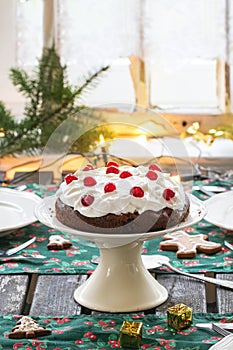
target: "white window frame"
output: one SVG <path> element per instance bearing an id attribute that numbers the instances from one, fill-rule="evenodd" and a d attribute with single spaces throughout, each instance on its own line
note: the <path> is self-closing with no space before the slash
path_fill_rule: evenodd
<path id="1" fill-rule="evenodd" d="M 233 12 L 233 6 L 230 6 L 230 0 L 226 0 L 226 30 L 228 35 L 227 50 L 227 61 L 220 61 L 216 62 L 218 82 L 219 109 L 199 111 L 195 110 L 191 113 L 187 113 L 187 111 L 166 109 L 162 110 L 159 109 L 155 111 L 161 112 L 179 131 L 186 129 L 188 124 L 192 123 L 195 120 L 209 127 L 214 127 L 219 124 L 228 123 L 232 120 L 231 109 L 233 110 L 233 97 L 230 101 L 230 92 L 233 91 L 233 65 L 229 64 L 230 60 L 230 42 L 229 38 L 231 25 L 230 27 L 230 18 Z M 147 87 L 149 82 L 148 71 L 148 65 L 136 57 L 130 57 L 131 65 L 130 71 L 133 78 L 133 83 L 136 96 L 136 105 L 137 105 L 148 110 L 153 110 L 153 106 L 150 105 L 148 98 L 148 91 Z M 56 38 L 55 43 L 59 51 L 60 39 L 59 26 L 57 23 L 57 17 L 56 12 L 59 5 L 59 0 L 44 0 L 44 31 L 43 35 L 44 39 L 44 46 L 51 46 L 54 37 Z M 20 94 L 16 93 L 12 87 L 8 87 L 7 93 L 2 97 L 7 97 L 6 101 L 8 106 L 16 108 L 16 114 L 20 114 L 22 111 L 22 103 L 24 100 Z M 13 16 L 7 28 L 8 32 L 8 38 L 16 36 L 15 31 Z M 9 67 L 14 66 L 16 55 L 12 55 L 14 48 L 11 46 L 11 57 L 7 63 Z M 12 4 L 12 12 L 16 11 L 17 0 L 9 0 L 6 2 Z M 2 83 L 5 87 L 7 79 L 6 75 Z M 8 98 L 8 96 L 12 96 L 12 98 Z M 202 122 L 205 118 L 205 123 Z"/>

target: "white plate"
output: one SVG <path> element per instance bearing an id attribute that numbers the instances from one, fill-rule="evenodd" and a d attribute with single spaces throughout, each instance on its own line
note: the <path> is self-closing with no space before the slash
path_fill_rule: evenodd
<path id="1" fill-rule="evenodd" d="M 224 193 L 214 195 L 214 196 L 206 200 L 205 203 L 207 210 L 207 214 L 205 218 L 205 220 L 219 227 L 230 230 L 233 230 L 233 191 L 229 191 Z"/>
<path id="2" fill-rule="evenodd" d="M 12 189 L 4 188 L 0 188 L 0 237 L 4 236 L 13 230 L 17 229 L 30 224 L 37 220 L 37 219 L 34 213 L 35 206 L 41 202 L 41 198 L 34 194 L 29 192 L 22 192 Z"/>
<path id="3" fill-rule="evenodd" d="M 206 212 L 205 204 L 194 196 L 190 194 L 190 213 L 188 217 L 184 222 L 179 225 L 173 227 L 166 230 L 153 232 L 132 234 L 109 234 L 95 233 L 80 231 L 71 228 L 62 224 L 56 219 L 55 214 L 55 206 L 56 196 L 54 195 L 43 199 L 39 205 L 35 209 L 35 213 L 39 221 L 48 226 L 67 233 L 81 237 L 89 241 L 94 242 L 97 246 L 105 248 L 115 247 L 120 246 L 136 241 L 143 241 L 150 240 L 156 237 L 161 237 L 166 233 L 170 232 L 190 226 L 200 221 L 204 216 Z"/>
<path id="4" fill-rule="evenodd" d="M 233 334 L 231 334 L 225 337 L 220 341 L 215 344 L 208 349 L 211 350 L 232 350 L 233 348 Z"/>

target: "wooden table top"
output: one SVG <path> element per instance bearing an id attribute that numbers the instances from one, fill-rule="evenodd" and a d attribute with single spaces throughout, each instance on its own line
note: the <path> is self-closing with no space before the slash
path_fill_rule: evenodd
<path id="1" fill-rule="evenodd" d="M 74 300 L 73 295 L 75 289 L 85 281 L 89 277 L 86 275 L 54 275 L 20 274 L 14 275 L 0 275 L 0 314 L 25 314 L 33 316 L 42 315 L 58 316 L 63 315 L 72 315 L 91 314 L 96 312 L 96 310 L 91 310 L 81 306 Z M 145 313 L 158 314 L 166 314 L 167 308 L 174 305 L 182 302 L 192 308 L 194 313 L 201 312 L 212 312 L 223 313 L 232 312 L 233 305 L 232 290 L 199 281 L 183 276 L 175 274 L 160 274 L 156 276 L 153 273 L 153 277 L 157 279 L 168 291 L 169 297 L 165 303 L 153 309 L 145 310 Z M 223 279 L 233 281 L 233 274 L 216 274 L 210 273 L 207 275 Z"/>

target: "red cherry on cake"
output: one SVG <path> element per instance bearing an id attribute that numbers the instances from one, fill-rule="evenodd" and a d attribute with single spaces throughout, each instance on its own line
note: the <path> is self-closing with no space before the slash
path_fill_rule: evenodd
<path id="1" fill-rule="evenodd" d="M 158 165 L 154 164 L 152 164 L 149 166 L 149 170 L 156 171 L 160 171 L 161 173 L 161 169 Z"/>
<path id="2" fill-rule="evenodd" d="M 68 184 L 75 180 L 78 180 L 78 177 L 72 174 L 69 174 L 65 176 L 64 179 L 66 183 L 67 184 Z"/>
<path id="3" fill-rule="evenodd" d="M 146 175 L 146 177 L 153 181 L 157 180 L 158 176 L 156 172 L 152 171 L 148 171 Z"/>
<path id="4" fill-rule="evenodd" d="M 144 196 L 144 192 L 142 188 L 138 186 L 133 187 L 130 191 L 130 194 L 135 197 L 142 198 Z"/>
<path id="5" fill-rule="evenodd" d="M 115 191 L 116 189 L 116 187 L 114 183 L 107 183 L 104 188 L 104 192 L 106 193 Z"/>
<path id="6" fill-rule="evenodd" d="M 115 167 L 119 167 L 118 163 L 113 161 L 109 161 L 107 164 L 107 167 L 114 166 Z"/>
<path id="7" fill-rule="evenodd" d="M 87 164 L 84 168 L 83 171 L 95 170 L 94 169 L 94 168 L 91 164 Z"/>
<path id="8" fill-rule="evenodd" d="M 107 166 L 106 173 L 106 174 L 113 173 L 118 174 L 119 173 L 119 169 L 117 167 L 113 166 L 109 166 L 108 168 Z"/>
<path id="9" fill-rule="evenodd" d="M 174 198 L 175 194 L 175 193 L 172 189 L 168 188 L 166 188 L 163 193 L 163 196 L 166 201 L 168 201 L 173 198 Z"/>
<path id="10" fill-rule="evenodd" d="M 123 171 L 120 175 L 119 177 L 123 179 L 126 178 L 130 177 L 133 175 L 128 171 Z"/>
<path id="11" fill-rule="evenodd" d="M 89 176 L 85 177 L 83 181 L 85 187 L 86 186 L 90 187 L 96 185 L 97 182 L 96 181 L 93 177 Z"/>
<path id="12" fill-rule="evenodd" d="M 83 206 L 87 207 L 91 205 L 94 201 L 94 197 L 92 195 L 88 194 L 84 195 L 81 199 L 81 202 Z"/>

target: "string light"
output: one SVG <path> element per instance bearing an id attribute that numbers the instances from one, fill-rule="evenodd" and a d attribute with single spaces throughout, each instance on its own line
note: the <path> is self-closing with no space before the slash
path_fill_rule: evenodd
<path id="1" fill-rule="evenodd" d="M 3 129 L 1 127 L 0 130 L 0 138 L 4 138 L 5 137 L 5 133 Z"/>
<path id="2" fill-rule="evenodd" d="M 192 136 L 195 140 L 200 141 L 202 141 L 210 145 L 218 138 L 226 138 L 233 139 L 233 134 L 223 129 L 222 131 L 220 128 L 217 130 L 213 128 L 209 129 L 208 132 L 204 133 L 200 131 L 200 124 L 197 122 L 195 122 L 187 128 L 186 132 L 182 133 L 180 137 L 184 138 L 188 136 Z"/>

